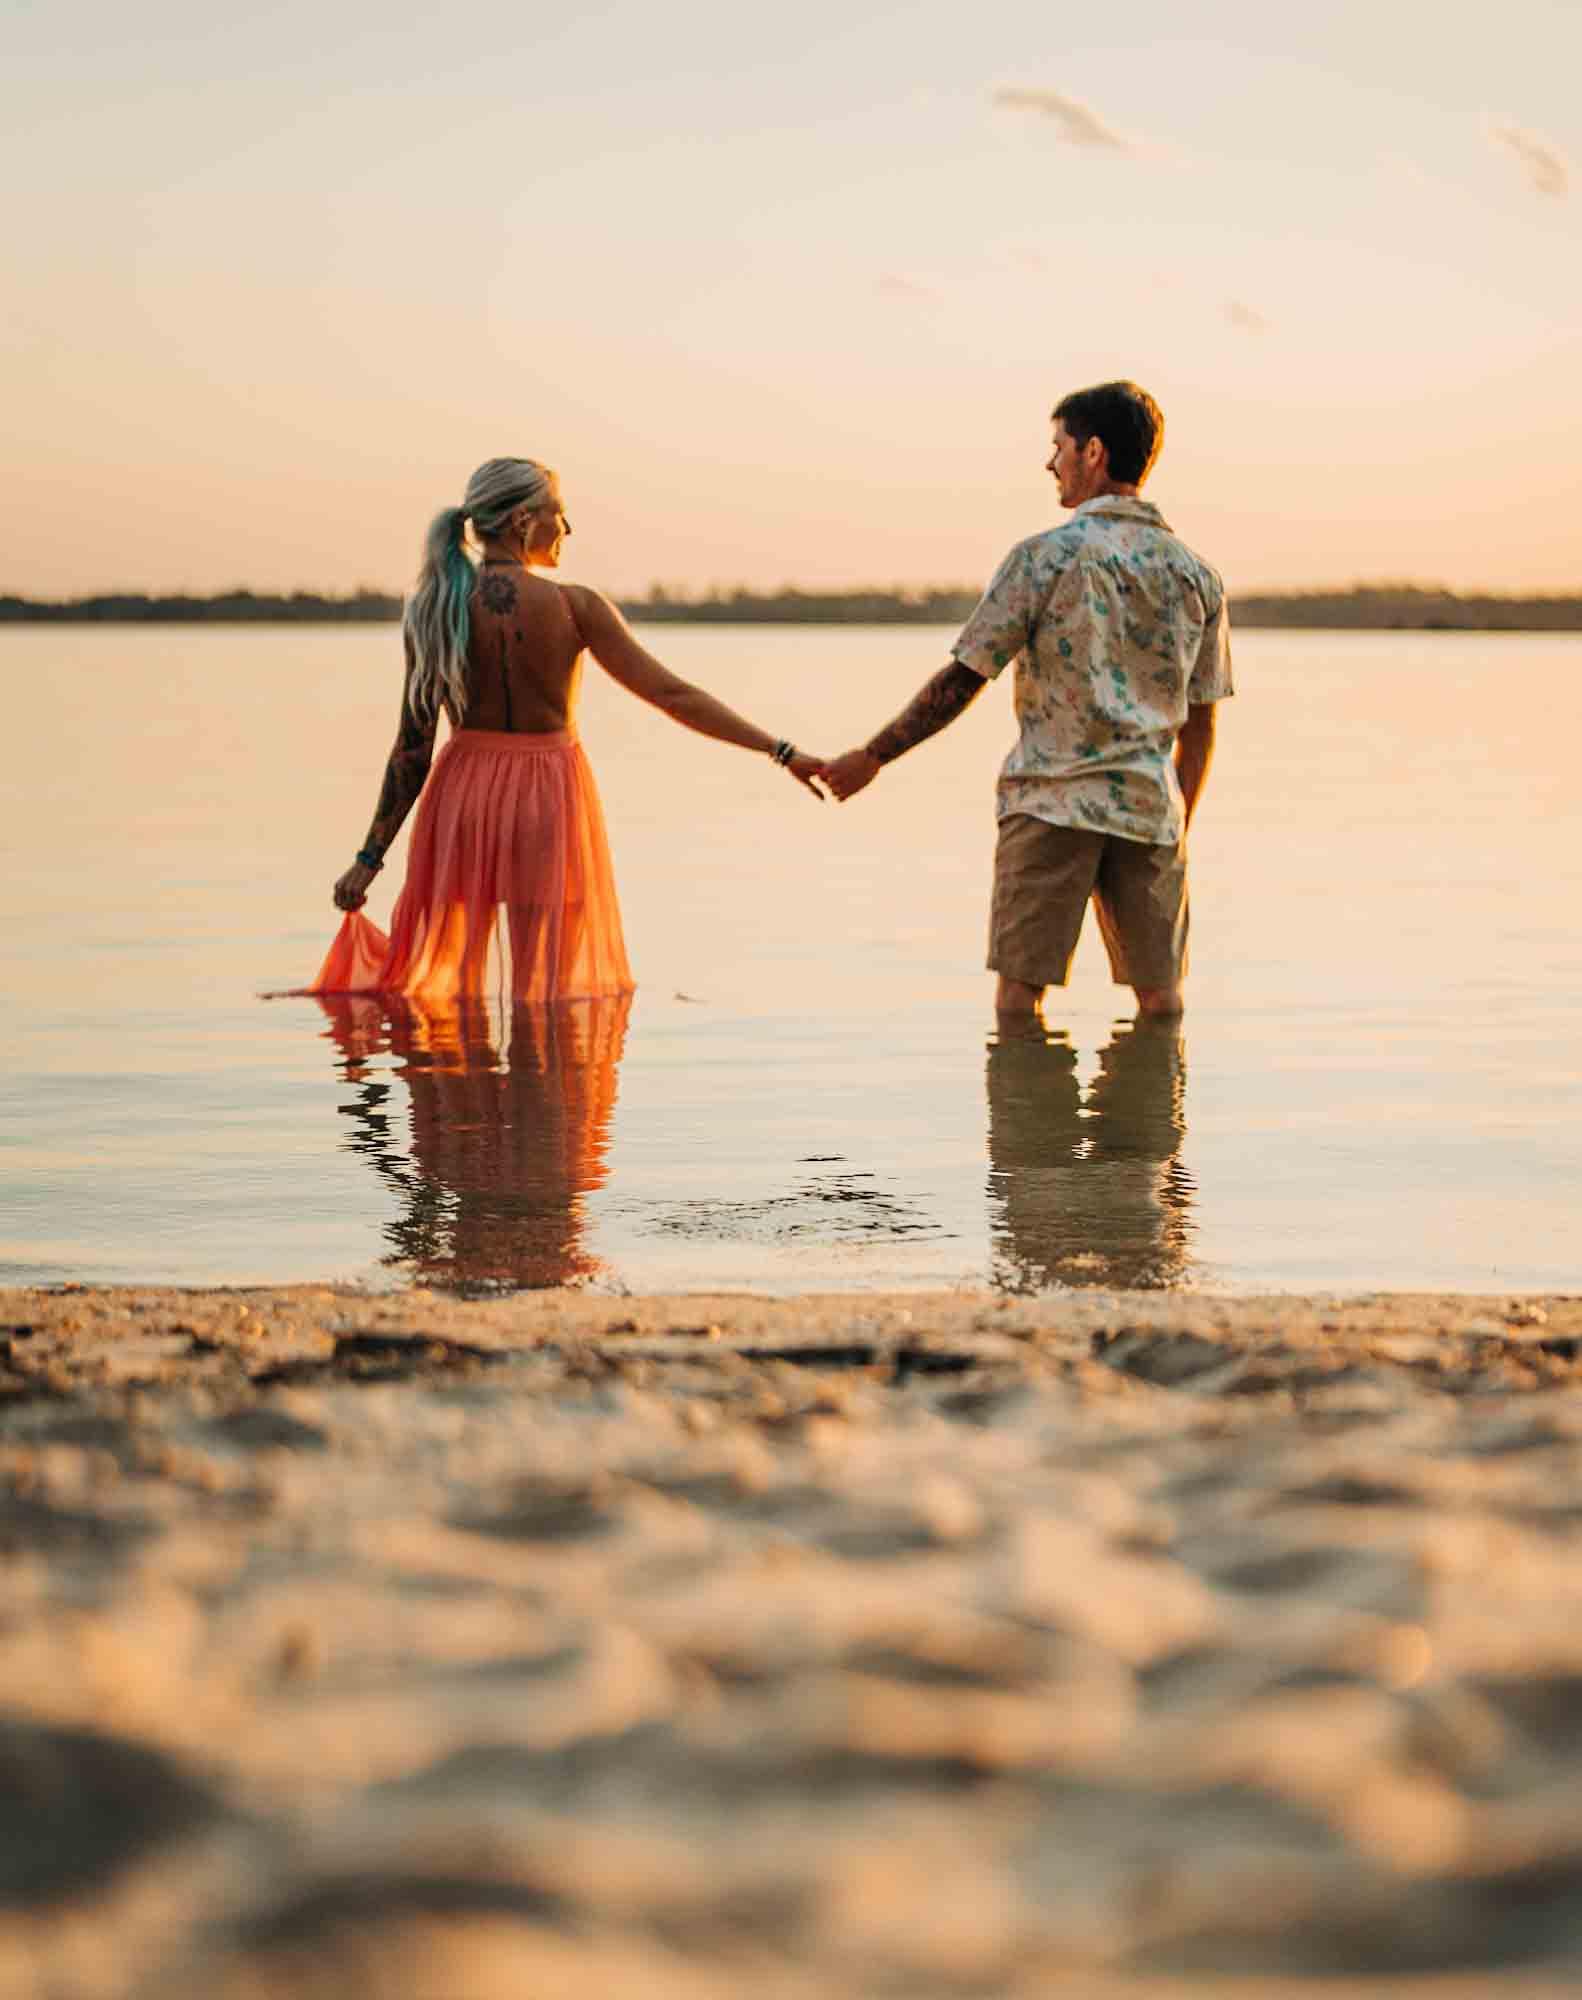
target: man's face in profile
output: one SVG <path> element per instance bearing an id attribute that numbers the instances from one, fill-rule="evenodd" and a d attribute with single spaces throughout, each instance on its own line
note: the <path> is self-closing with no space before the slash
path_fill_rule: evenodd
<path id="1" fill-rule="evenodd" d="M 1053 426 L 1051 455 L 1047 462 L 1047 468 L 1055 478 L 1061 505 L 1072 509 L 1095 495 L 1103 480 L 1107 463 L 1107 450 L 1096 437 L 1081 445 L 1067 430 L 1063 420 L 1056 419 Z"/>

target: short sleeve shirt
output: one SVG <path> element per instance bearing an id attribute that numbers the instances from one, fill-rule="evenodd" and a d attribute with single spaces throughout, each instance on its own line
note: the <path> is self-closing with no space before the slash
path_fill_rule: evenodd
<path id="1" fill-rule="evenodd" d="M 997 790 L 997 817 L 1023 815 L 1148 843 L 1174 845 L 1185 828 L 1184 804 L 1174 769 L 1174 746 L 1190 706 L 1215 702 L 1233 694 L 1224 588 L 1218 574 L 1174 536 L 1156 507 L 1135 497 L 1106 496 L 1084 503 L 1060 526 L 1019 543 L 1006 556 L 954 645 L 953 658 L 989 680 L 1012 665 L 1019 738 L 1003 764 Z"/>

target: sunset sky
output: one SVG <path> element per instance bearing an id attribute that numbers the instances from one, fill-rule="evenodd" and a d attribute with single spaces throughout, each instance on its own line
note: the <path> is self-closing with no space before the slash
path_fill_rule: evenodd
<path id="1" fill-rule="evenodd" d="M 575 529 L 566 572 L 609 589 L 971 582 L 1058 510 L 1043 466 L 1050 403 L 1071 386 L 1129 373 L 1160 397 L 1170 429 L 1151 495 L 1238 589 L 1408 577 L 1469 588 L 1582 590 L 1582 16 L 1577 0 L 1511 0 L 1470 27 L 1427 0 L 1347 0 L 1300 11 L 1253 0 L 1135 0 L 1123 8 L 1031 0 L 751 8 L 736 0 L 410 9 L 371 0 L 263 0 L 236 17 L 210 0 L 148 0 L 134 9 L 11 0 L 0 63 L 7 286 L 0 350 L 8 477 L 0 494 L 0 592 L 404 586 L 426 521 L 484 456 L 520 451 L 558 466 Z"/>

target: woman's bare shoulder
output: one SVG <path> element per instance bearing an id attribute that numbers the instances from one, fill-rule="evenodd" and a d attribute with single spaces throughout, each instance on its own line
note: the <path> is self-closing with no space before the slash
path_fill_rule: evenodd
<path id="1" fill-rule="evenodd" d="M 580 627 L 585 604 L 600 602 L 599 595 L 583 586 L 563 582 L 526 570 L 513 579 L 518 609 L 545 631 L 563 623 L 569 615 L 572 622 Z"/>
<path id="2" fill-rule="evenodd" d="M 568 582 L 552 586 L 560 591 L 583 637 L 590 642 L 595 635 L 621 628 L 624 623 L 618 608 L 604 593 L 586 584 Z"/>

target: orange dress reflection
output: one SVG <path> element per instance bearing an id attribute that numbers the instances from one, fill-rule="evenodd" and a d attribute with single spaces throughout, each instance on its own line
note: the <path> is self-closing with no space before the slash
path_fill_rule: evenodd
<path id="1" fill-rule="evenodd" d="M 1076 1053 L 1063 1035 L 1005 1036 L 990 1046 L 987 1072 L 992 1253 L 995 1282 L 1007 1290 L 1028 1291 L 1054 1286 L 1161 1288 L 1183 1283 L 1190 1277 L 1193 1182 L 1178 1158 L 1184 1135 L 1185 1058 L 1181 1027 L 1175 1020 L 1139 1020 L 1118 1031 L 1104 1050 L 1085 1103 L 1078 1083 Z"/>
<path id="2" fill-rule="evenodd" d="M 392 1261 L 423 1282 L 462 1292 L 561 1286 L 585 1282 L 602 1272 L 600 1260 L 585 1248 L 586 1197 L 605 1181 L 609 1130 L 631 1001 L 628 995 L 513 1010 L 502 1022 L 483 1002 L 459 1002 L 437 1009 L 402 996 L 318 995 L 356 1098 L 344 1108 L 359 1127 L 351 1142 L 399 1193 L 402 1213 L 386 1227 Z M 410 1152 L 401 1145 L 391 1113 L 391 1074 L 404 1085 L 409 1102 Z"/>

